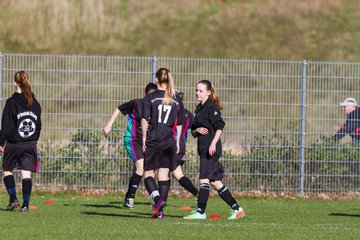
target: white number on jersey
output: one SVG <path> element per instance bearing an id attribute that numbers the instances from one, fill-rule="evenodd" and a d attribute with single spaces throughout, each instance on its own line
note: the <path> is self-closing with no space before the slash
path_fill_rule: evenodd
<path id="1" fill-rule="evenodd" d="M 166 124 L 168 120 L 171 110 L 171 106 L 169 105 L 164 105 L 160 104 L 158 107 L 159 112 L 158 117 L 158 121 L 159 123 L 163 123 Z M 166 112 L 164 120 L 162 122 L 162 112 Z"/>

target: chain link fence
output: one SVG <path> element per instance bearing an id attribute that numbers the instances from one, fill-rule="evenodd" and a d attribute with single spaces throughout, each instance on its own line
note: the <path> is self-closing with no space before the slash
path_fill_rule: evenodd
<path id="1" fill-rule="evenodd" d="M 213 83 L 224 106 L 222 113 L 226 124 L 222 138 L 224 152 L 221 160 L 226 170 L 224 182 L 234 191 L 255 190 L 297 193 L 301 195 L 308 193 L 358 191 L 360 182 L 360 161 L 359 146 L 346 138 L 339 142 L 331 142 L 331 137 L 345 121 L 345 117 L 338 103 L 348 97 L 359 98 L 360 63 L 335 62 L 254 60 L 186 58 L 59 55 L 20 54 L 0 53 L 1 112 L 7 98 L 14 92 L 13 77 L 16 71 L 23 70 L 29 72 L 32 89 L 42 106 L 42 117 L 43 127 L 39 145 L 41 172 L 34 175 L 34 182 L 40 186 L 121 189 L 126 188 L 132 172 L 132 164 L 123 147 L 122 138 L 128 118 L 119 116 L 109 137 L 105 138 L 102 133 L 103 128 L 117 106 L 131 99 L 144 96 L 144 86 L 150 81 L 154 81 L 155 71 L 161 67 L 169 68 L 175 79 L 176 88 L 185 94 L 184 106 L 193 112 L 197 103 L 195 99 L 195 86 L 200 79 L 208 79 Z M 199 162 L 196 152 L 196 141 L 189 137 L 184 172 L 197 186 Z M 175 189 L 182 188 L 173 180 L 171 186 Z"/>

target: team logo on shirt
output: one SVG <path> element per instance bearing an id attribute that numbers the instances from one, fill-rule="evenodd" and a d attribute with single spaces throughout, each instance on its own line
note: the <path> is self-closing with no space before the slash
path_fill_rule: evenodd
<path id="1" fill-rule="evenodd" d="M 32 136 L 35 132 L 36 126 L 34 122 L 30 119 L 29 118 L 22 120 L 19 126 L 18 132 L 19 134 L 22 138 L 26 138 Z"/>
<path id="2" fill-rule="evenodd" d="M 218 112 L 216 110 L 214 113 L 214 116 L 218 115 Z"/>

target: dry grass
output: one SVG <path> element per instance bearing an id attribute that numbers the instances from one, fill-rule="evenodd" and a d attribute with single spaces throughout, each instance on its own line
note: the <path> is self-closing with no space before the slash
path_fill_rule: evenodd
<path id="1" fill-rule="evenodd" d="M 153 0 L 142 1 L 138 0 L 111 0 L 107 1 L 85 0 L 46 0 L 2 0 L 0 4 L 0 35 L 0 50 L 7 52 L 29 52 L 134 55 L 148 55 L 202 57 L 301 59 L 338 60 L 356 60 L 360 58 L 356 53 L 360 45 L 356 40 L 359 34 L 358 27 L 360 20 L 358 2 L 354 0 L 306 0 L 298 1 L 276 0 L 263 1 L 257 0 L 244 0 L 240 1 L 230 0 L 193 0 L 175 1 Z"/>

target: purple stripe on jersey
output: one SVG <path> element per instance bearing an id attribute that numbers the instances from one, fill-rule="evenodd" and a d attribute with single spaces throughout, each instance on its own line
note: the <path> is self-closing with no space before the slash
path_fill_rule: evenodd
<path id="1" fill-rule="evenodd" d="M 173 135 L 173 139 L 176 140 L 177 128 L 177 124 L 178 118 L 177 115 L 172 129 Z M 178 112 L 180 109 L 180 105 L 178 105 Z"/>
<path id="2" fill-rule="evenodd" d="M 36 172 L 40 172 L 40 161 L 39 157 L 37 143 L 36 145 Z"/>
<path id="3" fill-rule="evenodd" d="M 136 139 L 136 111 L 134 107 L 133 109 L 133 123 L 132 128 L 133 126 L 132 130 L 132 134 L 135 139 Z"/>
<path id="4" fill-rule="evenodd" d="M 138 156 L 137 158 L 136 153 L 133 142 L 135 140 L 131 140 L 130 142 L 131 146 L 132 154 L 134 158 L 135 162 L 136 161 L 138 160 Z"/>
<path id="5" fill-rule="evenodd" d="M 184 139 L 186 143 L 188 136 L 188 130 L 190 123 L 190 119 L 188 118 L 185 123 L 185 125 L 183 129 L 182 136 Z"/>

